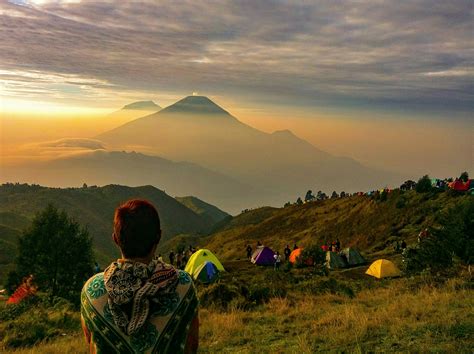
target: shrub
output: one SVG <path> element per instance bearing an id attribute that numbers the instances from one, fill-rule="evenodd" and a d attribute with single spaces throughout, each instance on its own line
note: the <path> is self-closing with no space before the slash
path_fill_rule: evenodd
<path id="1" fill-rule="evenodd" d="M 324 251 L 317 245 L 311 245 L 311 246 L 304 248 L 302 252 L 301 251 L 301 256 L 297 260 L 297 266 L 302 267 L 311 265 L 317 267 L 324 265 L 326 259 L 326 255 Z"/>
<path id="2" fill-rule="evenodd" d="M 426 193 L 431 191 L 432 189 L 431 180 L 429 176 L 427 175 L 425 175 L 419 179 L 417 184 L 416 187 L 416 192 L 421 193 Z"/>
<path id="3" fill-rule="evenodd" d="M 453 256 L 457 256 L 464 262 L 471 264 L 473 260 L 474 248 L 474 201 L 472 198 L 448 210 L 445 214 L 441 214 L 438 219 L 440 224 L 439 227 L 430 229 L 428 237 L 421 239 L 416 247 L 407 248 L 403 254 L 403 265 L 405 272 L 412 273 L 420 272 L 428 267 L 434 270 L 441 270 L 452 265 L 452 260 Z"/>

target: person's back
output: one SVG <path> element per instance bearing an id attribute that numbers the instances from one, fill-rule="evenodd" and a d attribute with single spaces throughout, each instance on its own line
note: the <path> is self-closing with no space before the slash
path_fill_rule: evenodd
<path id="1" fill-rule="evenodd" d="M 197 315 L 198 302 L 192 280 L 187 273 L 153 258 L 161 233 L 158 214 L 149 202 L 135 200 L 124 204 L 116 210 L 114 222 L 114 240 L 122 251 L 122 258 L 108 266 L 103 273 L 96 274 L 85 283 L 81 295 L 81 316 L 84 332 L 91 352 L 150 353 L 180 353 L 197 351 L 199 325 Z"/>

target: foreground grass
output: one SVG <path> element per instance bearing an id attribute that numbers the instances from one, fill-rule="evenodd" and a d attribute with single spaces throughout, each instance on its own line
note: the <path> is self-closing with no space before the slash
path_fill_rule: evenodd
<path id="1" fill-rule="evenodd" d="M 296 295 L 285 298 L 275 298 L 256 310 L 247 312 L 235 309 L 227 312 L 221 312 L 208 309 L 201 309 L 201 334 L 200 348 L 202 352 L 292 352 L 309 353 L 319 351 L 398 351 L 423 352 L 428 351 L 471 352 L 474 348 L 474 299 L 472 290 L 463 288 L 462 281 L 454 279 L 450 280 L 442 288 L 426 285 L 411 291 L 409 281 L 404 279 L 394 280 L 388 287 L 361 291 L 353 298 L 332 294 L 313 296 Z"/>
<path id="2" fill-rule="evenodd" d="M 323 351 L 348 352 L 432 352 L 474 352 L 474 299 L 471 280 L 454 277 L 442 283 L 419 277 L 412 279 L 403 278 L 376 282 L 375 286 L 367 284 L 369 288 L 358 290 L 354 296 L 337 293 L 314 294 L 297 291 L 290 292 L 283 298 L 271 298 L 268 302 L 245 311 L 238 308 L 223 309 L 210 307 L 200 309 L 200 352 L 207 353 L 227 352 L 248 353 L 262 352 L 267 353 L 310 353 Z M 37 343 L 33 347 L 14 350 L 3 348 L 2 352 L 25 353 L 83 353 L 88 352 L 79 329 L 49 340 Z M 331 275 L 341 283 L 341 274 Z"/>

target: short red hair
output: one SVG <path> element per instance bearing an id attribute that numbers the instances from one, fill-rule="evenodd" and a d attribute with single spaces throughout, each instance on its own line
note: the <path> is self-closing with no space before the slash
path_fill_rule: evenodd
<path id="1" fill-rule="evenodd" d="M 114 231 L 115 239 L 122 252 L 123 256 L 127 258 L 145 257 L 149 254 L 155 244 L 159 242 L 161 234 L 160 219 L 156 209 L 149 201 L 138 199 L 134 199 L 128 201 L 121 205 L 115 210 L 114 221 Z"/>

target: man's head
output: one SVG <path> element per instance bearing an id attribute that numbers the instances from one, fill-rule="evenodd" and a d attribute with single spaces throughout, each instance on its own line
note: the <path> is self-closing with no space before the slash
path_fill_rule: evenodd
<path id="1" fill-rule="evenodd" d="M 129 258 L 140 258 L 149 256 L 158 243 L 161 237 L 160 219 L 157 211 L 153 205 L 147 201 L 138 199 L 134 199 L 128 201 L 120 206 L 115 210 L 114 221 L 114 231 L 113 238 L 115 242 L 120 248 L 124 257 Z"/>

